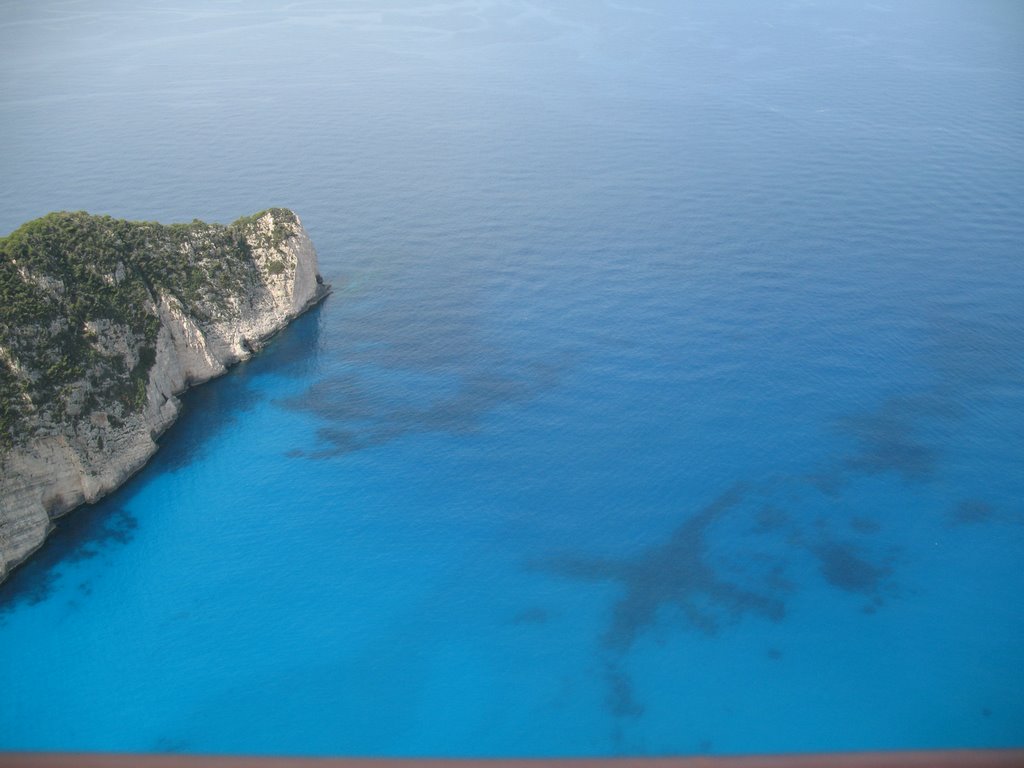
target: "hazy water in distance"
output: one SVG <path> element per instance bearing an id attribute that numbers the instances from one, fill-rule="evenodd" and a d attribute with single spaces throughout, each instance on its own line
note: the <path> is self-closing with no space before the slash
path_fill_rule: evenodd
<path id="1" fill-rule="evenodd" d="M 702 753 L 1024 745 L 1024 49 L 1024 12 L 1016 2 L 778 3 L 446 1 L 125 3 L 48 1 L 7 7 L 0 25 L 0 231 L 57 208 L 164 221 L 229 220 L 275 205 L 294 207 L 310 232 L 335 293 L 248 363 L 185 396 L 186 409 L 151 464 L 116 495 L 64 518 L 44 550 L 0 588 L 0 748 L 306 754 L 494 756 Z"/>

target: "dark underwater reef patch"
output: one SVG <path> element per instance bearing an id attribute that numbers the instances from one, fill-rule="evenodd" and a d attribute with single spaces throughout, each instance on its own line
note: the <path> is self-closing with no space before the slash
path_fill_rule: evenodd
<path id="1" fill-rule="evenodd" d="M 283 407 L 311 413 L 326 424 L 316 432 L 323 447 L 308 450 L 294 449 L 288 452 L 288 456 L 325 459 L 379 446 L 409 435 L 442 432 L 466 435 L 477 430 L 484 416 L 497 408 L 527 401 L 557 381 L 557 369 L 540 363 L 514 369 L 472 370 L 441 370 L 418 386 L 399 376 L 351 372 L 317 381 L 302 395 L 281 401 Z"/>
<path id="2" fill-rule="evenodd" d="M 405 278 L 381 281 L 335 305 L 334 320 L 344 328 L 329 338 L 329 355 L 319 355 L 324 376 L 299 395 L 278 402 L 284 408 L 309 414 L 319 422 L 318 445 L 291 448 L 286 455 L 311 459 L 327 459 L 378 447 L 407 436 L 430 433 L 470 434 L 478 430 L 485 417 L 496 409 L 528 401 L 559 382 L 571 355 L 565 350 L 537 355 L 500 346 L 486 333 L 485 308 L 478 279 L 471 274 L 454 283 L 429 270 Z"/>
<path id="3" fill-rule="evenodd" d="M 569 554 L 547 557 L 531 563 L 530 567 L 568 578 L 596 582 L 618 583 L 621 593 L 612 606 L 611 617 L 602 638 L 607 711 L 616 723 L 643 715 L 644 708 L 624 667 L 626 655 L 642 633 L 668 618 L 680 621 L 689 629 L 713 637 L 724 627 L 748 615 L 779 622 L 785 618 L 785 605 L 780 595 L 789 589 L 777 563 L 761 563 L 761 574 L 737 574 L 727 561 L 714 553 L 710 537 L 714 527 L 746 500 L 748 489 L 736 485 L 681 522 L 664 542 L 646 547 L 635 554 L 613 558 L 591 557 Z M 771 512 L 767 529 L 776 534 L 786 527 L 787 516 Z M 621 727 L 615 724 L 612 735 L 613 743 L 621 737 Z"/>
<path id="4" fill-rule="evenodd" d="M 954 526 L 977 526 L 993 524 L 1004 525 L 1024 525 L 1024 511 L 1001 510 L 983 499 L 964 499 L 954 505 L 947 513 L 946 518 L 948 524 Z"/>
<path id="5" fill-rule="evenodd" d="M 843 461 L 846 470 L 867 474 L 890 472 L 898 474 L 907 482 L 919 482 L 927 479 L 935 473 L 941 449 L 922 434 L 927 421 L 948 419 L 956 415 L 956 410 L 942 397 L 926 393 L 921 395 L 892 397 L 887 400 L 875 411 L 848 417 L 840 421 L 840 427 L 854 442 L 856 447 Z"/>
<path id="6" fill-rule="evenodd" d="M 825 541 L 813 546 L 812 550 L 818 561 L 820 571 L 825 580 L 832 586 L 843 591 L 873 596 L 879 595 L 888 580 L 892 575 L 892 567 L 887 563 L 876 563 L 865 553 L 863 549 L 852 543 L 839 541 Z"/>
<path id="7" fill-rule="evenodd" d="M 838 497 L 845 485 L 857 475 L 895 474 L 909 484 L 929 481 L 940 471 L 943 456 L 960 449 L 957 428 L 968 404 L 993 388 L 1017 384 L 1024 375 L 1024 339 L 1014 321 L 984 323 L 933 314 L 929 319 L 927 336 L 920 361 L 932 375 L 928 385 L 884 398 L 877 407 L 845 415 L 835 421 L 834 428 L 851 443 L 849 450 L 832 458 L 826 465 L 808 473 L 804 479 L 826 495 Z"/>
<path id="8" fill-rule="evenodd" d="M 549 612 L 542 607 L 534 607 L 525 609 L 515 614 L 512 619 L 512 623 L 518 625 L 541 625 L 547 623 L 550 617 Z"/>
<path id="9" fill-rule="evenodd" d="M 852 510 L 842 497 L 850 484 L 884 475 L 901 480 L 908 492 L 941 474 L 944 457 L 962 449 L 957 440 L 966 402 L 981 390 L 1021 374 L 1024 355 L 1007 355 L 1007 339 L 992 329 L 932 328 L 932 342 L 925 360 L 936 376 L 928 385 L 886 397 L 877 406 L 840 417 L 833 424 L 846 446 L 803 475 L 781 479 L 775 487 L 738 485 L 701 510 L 689 516 L 662 542 L 626 557 L 592 557 L 566 553 L 534 562 L 532 566 L 576 580 L 608 582 L 619 586 L 602 639 L 609 712 L 615 718 L 637 716 L 643 709 L 625 673 L 624 658 L 640 635 L 659 622 L 675 622 L 687 630 L 713 635 L 742 616 L 778 621 L 785 617 L 785 600 L 796 589 L 791 573 L 815 573 L 831 590 L 860 599 L 862 614 L 874 614 L 900 592 L 897 567 L 902 556 L 899 548 L 886 546 L 883 525 L 875 510 Z M 950 524 L 973 525 L 1008 519 L 985 502 L 977 499 L 960 502 L 946 515 Z M 716 550 L 713 529 L 724 522 L 734 535 L 729 546 Z M 750 566 L 737 568 L 730 558 Z"/>
<path id="10" fill-rule="evenodd" d="M 46 545 L 24 564 L 14 570 L 0 586 L 0 617 L 22 606 L 43 603 L 54 593 L 62 576 L 61 570 L 63 565 L 97 557 L 109 548 L 127 544 L 133 537 L 139 522 L 127 509 L 105 502 L 80 507 L 72 514 L 60 519 L 55 530 L 49 537 Z M 92 591 L 87 583 L 79 584 L 79 593 L 87 598 Z"/>
<path id="11" fill-rule="evenodd" d="M 872 518 L 862 515 L 856 515 L 850 519 L 850 527 L 858 533 L 868 535 L 879 533 L 882 527 L 880 522 Z"/>
<path id="12" fill-rule="evenodd" d="M 753 533 L 762 535 L 766 534 L 777 533 L 785 530 L 793 524 L 788 513 L 781 509 L 773 505 L 768 504 L 758 511 L 755 517 L 755 524 L 752 530 Z"/>
<path id="13" fill-rule="evenodd" d="M 707 537 L 712 525 L 743 499 L 744 491 L 737 487 L 725 493 L 683 522 L 664 543 L 649 547 L 634 555 L 620 558 L 595 558 L 566 555 L 539 560 L 533 566 L 568 578 L 590 581 L 611 581 L 621 585 L 621 597 L 614 603 L 611 621 L 604 635 L 604 646 L 617 651 L 628 650 L 641 632 L 655 623 L 662 609 L 675 609 L 691 629 L 713 635 L 724 625 L 750 613 L 777 622 L 785 617 L 785 605 L 779 597 L 766 591 L 733 581 L 716 560 L 709 556 Z"/>
<path id="14" fill-rule="evenodd" d="M 173 737 L 165 736 L 157 739 L 154 743 L 154 752 L 164 754 L 184 754 L 193 750 L 187 740 Z"/>
<path id="15" fill-rule="evenodd" d="M 606 703 L 609 712 L 616 718 L 631 717 L 640 717 L 644 712 L 644 706 L 636 700 L 631 677 L 622 670 L 620 661 L 611 660 L 606 663 L 605 670 L 605 676 L 607 683 Z"/>
<path id="16" fill-rule="evenodd" d="M 746 617 L 778 623 L 786 618 L 786 603 L 799 588 L 796 573 L 816 574 L 830 589 L 863 598 L 862 612 L 870 615 L 883 607 L 887 598 L 898 594 L 895 567 L 898 551 L 877 541 L 880 526 L 871 518 L 851 513 L 815 515 L 806 520 L 779 506 L 782 498 L 832 503 L 799 481 L 772 482 L 760 487 L 738 484 L 686 518 L 661 541 L 624 556 L 592 556 L 564 553 L 533 560 L 528 567 L 573 580 L 610 583 L 618 587 L 601 638 L 608 712 L 615 719 L 638 717 L 645 711 L 625 670 L 625 658 L 641 635 L 658 627 L 677 627 L 712 638 Z M 765 661 L 777 661 L 783 657 L 778 648 L 769 648 Z M 849 539 L 851 526 L 857 538 Z"/>
<path id="17" fill-rule="evenodd" d="M 937 390 L 963 403 L 990 387 L 1018 383 L 1024 375 L 1024 336 L 1020 334 L 1019 317 L 1008 316 L 993 316 L 989 319 L 970 318 L 934 313 L 929 318 L 929 337 L 925 349 L 925 362 L 938 376 Z"/>
<path id="18" fill-rule="evenodd" d="M 889 397 L 877 409 L 847 415 L 834 421 L 834 430 L 849 443 L 849 449 L 804 476 L 805 481 L 827 497 L 838 498 L 846 485 L 858 475 L 894 474 L 909 484 L 926 482 L 936 473 L 945 446 L 935 440 L 934 425 L 939 422 L 948 432 L 948 425 L 958 412 L 945 397 L 927 392 L 914 395 Z"/>
<path id="19" fill-rule="evenodd" d="M 957 503 L 949 513 L 949 521 L 956 525 L 974 525 L 992 522 L 997 519 L 996 511 L 992 505 L 980 499 L 969 499 Z"/>

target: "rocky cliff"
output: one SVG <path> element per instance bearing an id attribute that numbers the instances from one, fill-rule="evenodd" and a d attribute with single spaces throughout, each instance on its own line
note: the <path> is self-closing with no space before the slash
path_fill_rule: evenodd
<path id="1" fill-rule="evenodd" d="M 176 396 L 189 386 L 223 373 L 227 367 L 252 355 L 265 340 L 328 293 L 318 272 L 316 253 L 296 214 L 284 209 L 272 209 L 226 226 L 196 222 L 182 226 L 131 222 L 79 213 L 55 213 L 28 223 L 0 241 L 0 579 L 41 545 L 56 518 L 84 502 L 92 502 L 119 486 L 156 452 L 155 438 L 176 419 L 180 405 Z"/>

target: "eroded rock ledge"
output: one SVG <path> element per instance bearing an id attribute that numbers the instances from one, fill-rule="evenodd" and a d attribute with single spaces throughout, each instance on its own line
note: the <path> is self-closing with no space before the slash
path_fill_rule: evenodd
<path id="1" fill-rule="evenodd" d="M 329 293 L 318 271 L 317 254 L 297 215 L 287 209 L 272 209 L 225 226 L 198 222 L 179 226 L 125 221 L 79 213 L 54 213 L 26 224 L 0 242 L 0 579 L 42 545 L 56 517 L 112 491 L 143 466 L 158 448 L 154 440 L 176 419 L 181 404 L 176 396 L 192 385 L 224 373 L 228 367 L 251 356 L 263 342 Z"/>

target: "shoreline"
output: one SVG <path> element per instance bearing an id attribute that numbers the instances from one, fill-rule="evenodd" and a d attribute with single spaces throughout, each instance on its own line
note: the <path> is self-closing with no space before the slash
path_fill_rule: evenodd
<path id="1" fill-rule="evenodd" d="M 0 572 L 0 586 L 7 582 L 13 573 L 24 565 L 45 546 L 58 521 L 84 506 L 95 504 L 118 492 L 127 483 L 147 467 L 160 448 L 159 438 L 168 432 L 178 420 L 181 414 L 180 407 L 168 423 L 164 424 L 160 430 L 152 434 L 154 449 L 138 465 L 126 470 L 121 478 L 112 487 L 102 490 L 93 500 L 84 500 L 50 517 L 51 524 L 44 537 L 39 544 L 16 561 L 9 561 L 5 572 Z M 208 378 L 185 383 L 183 388 L 172 393 L 176 398 L 196 387 L 220 378 L 260 353 L 265 345 L 282 332 L 295 320 L 321 304 L 333 293 L 332 285 L 326 282 L 318 284 L 317 291 L 301 309 L 278 328 L 255 340 L 255 346 L 251 355 L 234 361 L 221 372 Z M 0 753 L 0 765 L 2 765 L 2 753 Z"/>
<path id="2" fill-rule="evenodd" d="M 92 504 L 110 495 L 146 466 L 159 447 L 157 440 L 176 422 L 182 405 L 178 396 L 197 385 L 225 374 L 229 369 L 259 353 L 266 343 L 294 320 L 325 300 L 332 290 L 319 271 L 316 251 L 298 216 L 287 209 L 270 209 L 213 232 L 222 234 L 237 228 L 247 251 L 230 241 L 227 246 L 210 239 L 206 229 L 201 231 L 201 248 L 187 256 L 184 263 L 199 271 L 203 258 L 235 258 L 240 263 L 252 262 L 249 272 L 212 299 L 190 294 L 188 282 L 156 290 L 145 278 L 138 278 L 150 305 L 147 322 L 156 324 L 148 351 L 148 370 L 139 382 L 138 403 L 125 412 L 123 396 L 109 386 L 104 390 L 84 385 L 79 398 L 90 406 L 51 415 L 40 435 L 32 431 L 40 420 L 21 426 L 30 435 L 0 456 L 0 582 L 42 548 L 57 520 L 85 504 Z M 110 325 L 97 337 L 113 349 L 130 343 L 119 336 L 121 326 Z M 87 216 L 83 223 L 73 217 L 68 227 L 111 226 L 108 219 Z M 184 291 L 196 305 L 184 303 L 177 294 Z M 25 227 L 44 226 L 31 221 Z M 143 344 L 131 336 L 130 344 Z"/>

